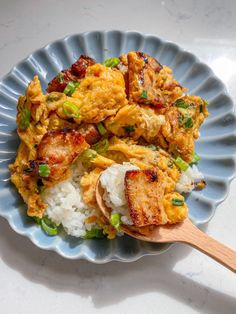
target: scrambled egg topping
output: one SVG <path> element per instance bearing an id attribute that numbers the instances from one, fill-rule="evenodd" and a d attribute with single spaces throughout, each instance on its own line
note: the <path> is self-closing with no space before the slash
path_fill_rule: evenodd
<path id="1" fill-rule="evenodd" d="M 161 204 L 162 212 L 165 222 L 174 223 L 181 221 L 187 216 L 187 208 L 183 196 L 175 192 L 175 186 L 180 177 L 181 171 L 172 160 L 179 156 L 186 162 L 190 163 L 193 157 L 194 149 L 194 141 L 198 136 L 199 128 L 208 114 L 206 103 L 202 98 L 185 94 L 186 88 L 182 87 L 173 77 L 170 68 L 161 65 L 153 58 L 143 53 L 137 52 L 131 52 L 126 55 L 121 56 L 119 64 L 113 67 L 109 67 L 93 62 L 84 62 L 82 56 L 76 63 L 76 67 L 65 70 L 49 84 L 48 93 L 44 94 L 37 76 L 29 83 L 25 96 L 20 96 L 17 109 L 17 131 L 21 140 L 16 159 L 10 168 L 12 174 L 11 179 L 27 204 L 29 216 L 42 217 L 47 206 L 42 200 L 41 195 L 42 189 L 54 185 L 70 176 L 70 166 L 79 157 L 83 162 L 86 172 L 81 180 L 84 202 L 93 208 L 97 207 L 95 195 L 95 186 L 101 171 L 115 163 L 122 163 L 128 161 L 138 166 L 148 179 L 147 170 L 152 169 L 157 169 L 162 180 Z M 136 178 L 142 183 L 144 178 L 141 173 L 131 177 L 129 183 L 137 186 Z M 110 227 L 108 222 L 101 218 L 101 225 L 114 236 L 114 230 Z M 70 80 L 66 88 L 72 87 L 72 89 L 62 91 L 63 78 Z M 98 127 L 102 121 L 103 133 Z M 153 186 L 160 184 L 154 181 Z"/>

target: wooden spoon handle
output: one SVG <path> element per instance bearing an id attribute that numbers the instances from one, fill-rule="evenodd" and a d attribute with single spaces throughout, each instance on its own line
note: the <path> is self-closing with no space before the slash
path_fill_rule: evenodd
<path id="1" fill-rule="evenodd" d="M 236 251 L 233 250 L 214 239 L 209 236 L 200 230 L 195 226 L 188 220 L 185 223 L 185 230 L 184 235 L 180 237 L 177 241 L 189 244 L 194 247 L 211 257 L 232 271 L 236 273 Z"/>

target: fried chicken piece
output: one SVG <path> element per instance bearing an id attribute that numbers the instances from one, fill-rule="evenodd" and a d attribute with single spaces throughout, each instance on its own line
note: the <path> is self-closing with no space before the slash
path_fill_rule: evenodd
<path id="1" fill-rule="evenodd" d="M 84 137 L 87 143 L 91 145 L 97 143 L 101 138 L 101 136 L 96 127 L 94 124 L 88 124 L 84 123 L 86 124 L 81 125 L 78 130 Z"/>
<path id="2" fill-rule="evenodd" d="M 74 75 L 73 75 L 69 69 L 67 70 L 63 70 L 55 77 L 48 83 L 47 92 L 51 93 L 52 92 L 60 92 L 62 93 L 69 82 L 77 82 L 78 80 L 78 78 Z"/>
<path id="3" fill-rule="evenodd" d="M 159 91 L 155 89 L 156 76 L 160 71 L 162 69 L 162 65 L 156 60 L 152 57 L 148 56 L 148 55 L 141 52 L 131 52 L 127 54 L 128 60 L 128 65 L 129 87 L 129 97 L 130 101 L 132 101 L 145 104 L 149 103 L 156 106 L 158 108 L 162 108 L 164 105 L 164 99 Z"/>
<path id="4" fill-rule="evenodd" d="M 80 79 L 84 78 L 87 68 L 92 65 L 96 63 L 97 62 L 93 59 L 85 55 L 81 55 L 79 59 L 69 68 L 62 71 L 55 77 L 50 81 L 48 85 L 47 92 L 52 92 L 54 91 L 59 92 L 63 92 L 66 86 L 70 81 L 75 82 L 79 81 Z"/>
<path id="5" fill-rule="evenodd" d="M 154 58 L 144 53 L 140 52 L 129 52 L 127 56 L 128 60 L 129 93 L 129 100 L 135 102 L 153 106 L 157 109 L 164 109 L 169 107 L 177 98 L 182 96 L 183 92 L 185 89 L 173 78 L 171 69 L 165 66 L 163 66 Z"/>
<path id="6" fill-rule="evenodd" d="M 37 157 L 36 164 L 48 164 L 50 171 L 49 179 L 52 181 L 59 181 L 66 176 L 65 174 L 75 159 L 85 150 L 89 147 L 84 138 L 78 131 L 71 129 L 64 129 L 56 131 L 50 131 L 45 134 L 42 139 L 38 147 L 37 152 Z"/>
<path id="7" fill-rule="evenodd" d="M 125 192 L 128 203 L 129 213 L 134 225 L 137 227 L 141 227 L 149 225 L 158 225 L 167 223 L 167 218 L 163 206 L 162 199 L 164 195 L 165 188 L 164 179 L 164 174 L 159 170 L 152 168 L 153 169 L 141 170 L 135 170 L 127 171 L 125 177 Z"/>
<path id="8" fill-rule="evenodd" d="M 79 59 L 73 64 L 72 63 L 71 69 L 71 73 L 80 79 L 85 77 L 86 71 L 89 66 L 96 64 L 96 61 L 92 58 L 88 56 L 84 55 L 81 55 Z"/>

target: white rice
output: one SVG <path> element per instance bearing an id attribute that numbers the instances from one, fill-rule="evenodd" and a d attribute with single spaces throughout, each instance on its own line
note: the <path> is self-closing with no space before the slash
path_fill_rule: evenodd
<path id="1" fill-rule="evenodd" d="M 121 213 L 121 219 L 122 223 L 130 225 L 133 224 L 131 219 L 129 215 L 127 201 L 125 195 L 125 188 L 124 183 L 125 173 L 130 170 L 136 170 L 140 168 L 130 163 L 127 162 L 122 164 L 115 164 L 103 171 L 100 177 L 100 181 L 103 188 L 105 192 L 103 198 L 107 206 L 112 209 L 112 214 L 117 213 Z"/>
<path id="2" fill-rule="evenodd" d="M 71 178 L 67 180 L 62 182 L 51 188 L 46 189 L 42 195 L 44 202 L 48 204 L 46 215 L 57 225 L 62 224 L 66 232 L 70 235 L 77 237 L 83 237 L 86 235 L 86 231 L 95 228 L 99 228 L 99 226 L 95 223 L 86 224 L 85 221 L 89 216 L 94 215 L 98 215 L 98 210 L 90 208 L 83 202 L 82 195 L 80 185 L 80 180 L 82 175 L 84 171 L 80 163 L 75 163 L 72 168 L 72 174 Z"/>
<path id="3" fill-rule="evenodd" d="M 204 178 L 203 174 L 199 171 L 196 165 L 192 165 L 194 166 L 189 166 L 187 170 L 182 172 L 181 175 L 180 179 L 176 185 L 176 191 L 180 193 L 188 193 L 192 191 L 194 187 L 194 183 L 197 181 L 204 179 Z"/>
<path id="4" fill-rule="evenodd" d="M 86 235 L 86 231 L 95 228 L 101 228 L 95 223 L 86 224 L 85 221 L 89 216 L 94 215 L 99 216 L 99 210 L 89 207 L 84 202 L 82 196 L 80 184 L 81 178 L 85 171 L 82 166 L 81 163 L 77 162 L 72 167 L 71 171 L 72 175 L 70 179 L 62 182 L 51 188 L 46 189 L 42 195 L 44 202 L 48 204 L 46 215 L 57 225 L 62 224 L 66 232 L 70 235 L 77 237 L 83 237 Z M 129 170 L 140 169 L 136 166 L 128 162 L 121 164 L 115 164 L 103 171 L 100 178 L 101 184 L 105 191 L 103 198 L 105 199 L 106 205 L 112 209 L 112 213 L 120 213 L 122 223 L 129 225 L 133 224 L 129 214 L 127 202 L 125 195 L 125 188 L 124 183 L 125 173 Z M 195 165 L 194 165 L 182 173 L 180 179 L 176 186 L 176 190 L 180 193 L 186 193 L 191 192 L 194 187 L 194 182 L 205 178 Z"/>

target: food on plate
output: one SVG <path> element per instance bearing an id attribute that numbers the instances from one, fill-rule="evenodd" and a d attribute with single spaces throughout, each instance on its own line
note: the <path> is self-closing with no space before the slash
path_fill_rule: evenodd
<path id="1" fill-rule="evenodd" d="M 17 109 L 17 131 L 21 141 L 14 164 L 10 165 L 11 179 L 27 206 L 27 212 L 43 229 L 48 235 L 56 235 L 62 226 L 67 234 L 77 237 L 88 238 L 107 238 L 112 239 L 122 234 L 122 224 L 146 233 L 155 225 L 171 224 L 183 221 L 189 214 L 183 193 L 190 193 L 194 187 L 203 188 L 206 184 L 196 165 L 200 158 L 194 150 L 194 140 L 198 138 L 200 126 L 208 115 L 207 102 L 200 97 L 186 94 L 187 88 L 182 86 L 175 80 L 169 67 L 162 65 L 153 57 L 142 52 L 132 51 L 119 57 L 110 58 L 100 63 L 88 56 L 83 55 L 67 69 L 63 70 L 48 83 L 47 92 L 43 93 L 40 82 L 37 76 L 28 84 L 25 95 L 19 97 Z M 99 179 L 104 191 L 103 199 L 111 211 L 110 220 L 103 216 L 97 205 L 95 191 Z"/>

